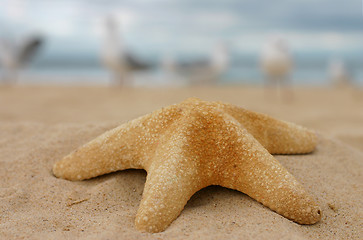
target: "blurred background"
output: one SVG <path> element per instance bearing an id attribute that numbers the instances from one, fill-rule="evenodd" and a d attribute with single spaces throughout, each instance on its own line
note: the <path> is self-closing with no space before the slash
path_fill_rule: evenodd
<path id="1" fill-rule="evenodd" d="M 363 22 L 361 1 L 320 0 L 314 1 L 276 1 L 206 0 L 195 1 L 189 0 L 125 0 L 121 1 L 81 0 L 56 0 L 52 1 L 38 0 L 0 0 L 0 75 L 2 83 L 21 84 L 83 84 L 160 87 L 165 86 L 245 84 L 261 85 L 279 78 L 282 83 L 288 82 L 297 85 L 312 85 L 323 86 L 335 84 L 363 85 Z"/>

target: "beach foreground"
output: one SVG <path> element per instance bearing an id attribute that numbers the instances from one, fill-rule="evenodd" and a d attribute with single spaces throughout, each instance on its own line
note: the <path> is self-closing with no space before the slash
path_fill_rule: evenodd
<path id="1" fill-rule="evenodd" d="M 263 89 L 248 87 L 193 88 L 171 89 L 114 89 L 99 87 L 49 87 L 24 86 L 0 88 L 0 200 L 0 239 L 7 239 L 176 239 L 359 239 L 363 237 L 363 176 L 363 93 L 346 89 L 300 88 L 295 90 L 294 100 L 288 103 L 273 95 L 266 98 Z M 251 110 L 268 114 L 279 119 L 290 121 L 317 130 L 319 137 L 317 149 L 313 153 L 304 155 L 276 155 L 277 159 L 301 182 L 308 192 L 314 196 L 322 209 L 323 216 L 321 221 L 314 225 L 299 225 L 283 217 L 242 193 L 217 186 L 212 186 L 201 190 L 192 197 L 179 217 L 163 232 L 155 234 L 138 232 L 134 226 L 134 220 L 141 198 L 147 172 L 139 170 L 129 170 L 117 172 L 82 182 L 73 182 L 55 178 L 51 171 L 53 164 L 72 151 L 107 130 L 164 106 L 179 102 L 191 96 L 213 101 L 218 100 L 228 102 Z"/>

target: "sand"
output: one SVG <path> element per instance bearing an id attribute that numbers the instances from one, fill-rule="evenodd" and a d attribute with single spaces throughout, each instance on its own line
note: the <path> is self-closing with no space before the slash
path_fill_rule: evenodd
<path id="1" fill-rule="evenodd" d="M 285 102 L 276 96 L 266 99 L 263 89 L 251 87 L 190 88 L 174 89 L 113 89 L 98 87 L 54 87 L 25 86 L 0 88 L 0 239 L 207 239 L 363 239 L 363 227 L 363 92 L 348 89 L 296 88 L 294 102 Z M 212 186 L 201 190 L 192 197 L 179 217 L 163 232 L 154 234 L 138 232 L 134 227 L 134 219 L 141 197 L 147 172 L 139 170 L 129 170 L 117 172 L 86 181 L 72 182 L 55 178 L 51 172 L 52 165 L 75 148 L 113 127 L 164 106 L 179 102 L 192 95 L 207 100 L 222 100 L 253 110 L 269 114 L 277 118 L 294 122 L 319 131 L 319 141 L 316 151 L 306 155 L 276 155 L 277 159 L 297 178 L 316 199 L 322 208 L 323 218 L 318 224 L 307 226 L 297 224 L 279 215 L 242 193 L 217 186 Z"/>

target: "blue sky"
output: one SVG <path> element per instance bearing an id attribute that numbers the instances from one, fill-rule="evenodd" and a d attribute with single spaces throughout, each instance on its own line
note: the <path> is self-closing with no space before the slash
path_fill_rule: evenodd
<path id="1" fill-rule="evenodd" d="M 96 56 L 102 44 L 102 22 L 107 15 L 111 14 L 117 17 L 122 25 L 122 34 L 128 46 L 141 55 L 150 56 L 160 56 L 170 53 L 178 55 L 200 55 L 207 54 L 216 42 L 221 41 L 229 43 L 234 52 L 241 54 L 258 53 L 268 36 L 272 34 L 284 35 L 289 41 L 293 51 L 308 53 L 328 52 L 338 54 L 344 52 L 363 57 L 363 30 L 362 1 L 320 0 L 271 1 L 219 0 L 129 0 L 125 1 L 77 0 L 55 0 L 51 1 L 41 0 L 0 0 L 0 36 L 12 35 L 17 36 L 37 32 L 45 36 L 47 40 L 46 47 L 43 52 L 43 57 Z"/>

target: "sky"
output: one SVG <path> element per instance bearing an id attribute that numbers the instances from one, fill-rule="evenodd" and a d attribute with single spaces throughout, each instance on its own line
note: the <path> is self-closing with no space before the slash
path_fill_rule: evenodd
<path id="1" fill-rule="evenodd" d="M 256 1 L 236 0 L 126 0 L 122 1 L 82 0 L 0 0 L 0 37 L 16 37 L 38 33 L 46 38 L 46 44 L 41 55 L 43 59 L 83 58 L 93 59 L 98 55 L 103 43 L 103 22 L 106 16 L 112 15 L 118 19 L 122 29 L 121 33 L 125 43 L 131 50 L 144 57 L 159 58 L 164 55 L 169 54 L 180 56 L 202 56 L 208 54 L 216 43 L 221 42 L 227 43 L 235 54 L 246 55 L 258 53 L 270 35 L 279 35 L 285 37 L 288 41 L 292 50 L 299 53 L 317 55 L 322 53 L 334 55 L 345 54 L 358 58 L 363 58 L 363 28 L 362 1 L 320 0 L 271 1 L 267 0 Z"/>

